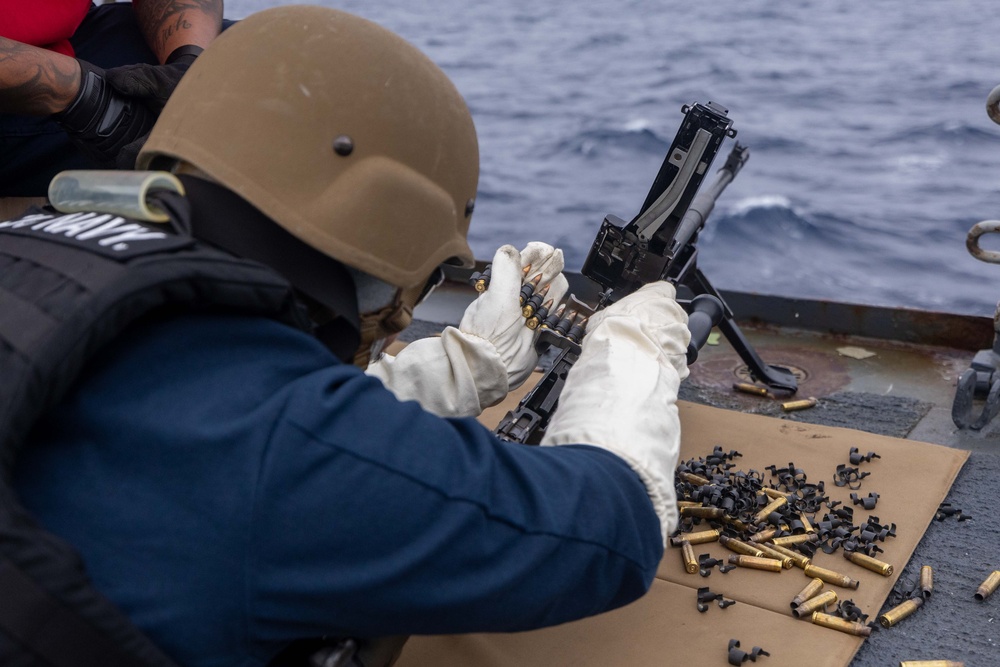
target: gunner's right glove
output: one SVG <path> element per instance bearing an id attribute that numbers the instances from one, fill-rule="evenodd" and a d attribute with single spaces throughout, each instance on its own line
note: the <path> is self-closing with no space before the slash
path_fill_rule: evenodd
<path id="1" fill-rule="evenodd" d="M 458 328 L 448 326 L 439 337 L 425 338 L 411 343 L 394 357 L 385 355 L 368 366 L 367 373 L 380 379 L 401 400 L 417 400 L 424 409 L 444 417 L 478 416 L 485 408 L 496 404 L 527 379 L 537 364 L 538 356 L 534 349 L 537 332 L 526 327 L 519 300 L 522 283 L 541 273 L 538 290 L 549 284 L 548 297 L 558 304 L 569 286 L 561 272 L 564 264 L 562 252 L 547 244 L 533 241 L 520 253 L 511 245 L 502 246 L 493 257 L 490 286 L 467 309 Z M 531 269 L 526 277 L 521 269 L 531 264 Z"/>
<path id="2" fill-rule="evenodd" d="M 156 121 L 157 115 L 138 99 L 128 97 L 116 91 L 107 80 L 107 71 L 82 60 L 78 60 L 81 67 L 81 81 L 78 93 L 73 102 L 63 111 L 52 116 L 66 131 L 70 139 L 78 149 L 102 168 L 132 169 L 143 142 Z"/>
<path id="3" fill-rule="evenodd" d="M 650 284 L 591 316 L 579 359 L 570 370 L 555 413 L 542 440 L 541 445 L 589 444 L 611 451 L 627 462 L 643 482 L 660 521 L 663 541 L 675 530 L 678 520 L 674 479 L 680 444 L 680 422 L 675 404 L 681 380 L 687 376 L 686 351 L 690 337 L 686 314 L 676 301 L 674 287 L 665 281 Z"/>

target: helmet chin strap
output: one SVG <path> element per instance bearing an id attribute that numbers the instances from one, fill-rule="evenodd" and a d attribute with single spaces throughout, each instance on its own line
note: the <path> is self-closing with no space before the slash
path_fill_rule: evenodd
<path id="1" fill-rule="evenodd" d="M 367 368 L 369 363 L 380 356 L 391 337 L 402 331 L 411 323 L 413 314 L 412 306 L 403 302 L 402 295 L 403 290 L 398 290 L 392 303 L 379 310 L 360 315 L 360 343 L 354 358 L 354 364 L 363 369 Z"/>

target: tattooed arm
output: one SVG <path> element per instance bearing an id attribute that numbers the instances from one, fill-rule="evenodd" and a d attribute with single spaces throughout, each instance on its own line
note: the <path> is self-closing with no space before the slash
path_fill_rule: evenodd
<path id="1" fill-rule="evenodd" d="M 55 52 L 0 37 L 0 92 L 0 112 L 35 115 L 46 115 L 62 111 L 71 103 L 79 90 L 81 75 L 80 67 L 75 59 Z"/>
<path id="2" fill-rule="evenodd" d="M 173 50 L 181 46 L 190 45 L 205 47 L 220 33 L 223 10 L 223 0 L 133 0 L 132 4 L 143 36 L 162 64 Z"/>

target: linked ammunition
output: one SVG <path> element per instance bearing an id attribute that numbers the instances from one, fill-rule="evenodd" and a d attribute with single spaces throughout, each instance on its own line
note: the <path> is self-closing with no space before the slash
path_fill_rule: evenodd
<path id="1" fill-rule="evenodd" d="M 721 508 L 711 507 L 698 506 L 694 507 L 680 507 L 680 515 L 684 517 L 694 517 L 710 519 L 720 519 L 725 515 L 725 511 Z"/>
<path id="2" fill-rule="evenodd" d="M 679 536 L 670 538 L 671 545 L 675 547 L 680 547 L 683 542 L 686 541 L 693 545 L 711 542 L 718 541 L 721 533 L 716 529 L 702 531 L 684 534 Z"/>
<path id="3" fill-rule="evenodd" d="M 986 580 L 979 586 L 975 595 L 975 599 L 982 601 L 989 597 L 1000 585 L 1000 569 L 992 572 Z"/>
<path id="4" fill-rule="evenodd" d="M 691 543 L 685 540 L 681 544 L 681 552 L 686 572 L 690 574 L 698 573 L 699 565 L 694 553 Z"/>
<path id="5" fill-rule="evenodd" d="M 801 410 L 814 407 L 817 403 L 817 399 L 814 397 L 810 397 L 810 398 L 782 403 L 783 410 L 787 412 Z"/>
<path id="6" fill-rule="evenodd" d="M 568 314 L 555 325 L 554 329 L 557 333 L 565 336 L 573 325 L 574 321 L 577 316 L 577 311 L 571 310 Z"/>
<path id="7" fill-rule="evenodd" d="M 548 315 L 541 323 L 542 328 L 553 329 L 561 319 L 565 308 L 565 304 L 560 304 L 560 305 L 555 312 Z"/>
<path id="8" fill-rule="evenodd" d="M 925 565 L 921 567 L 919 583 L 920 590 L 924 599 L 930 598 L 933 588 L 933 571 L 930 565 Z"/>
<path id="9" fill-rule="evenodd" d="M 947 660 L 921 660 L 919 661 L 902 661 L 899 663 L 899 667 L 964 667 L 964 662 Z"/>
<path id="10" fill-rule="evenodd" d="M 723 546 L 731 551 L 741 554 L 760 558 L 764 558 L 765 554 L 762 550 L 736 539 L 721 535 L 718 540 Z"/>
<path id="11" fill-rule="evenodd" d="M 792 559 L 794 566 L 804 569 L 808 565 L 811 563 L 811 558 L 805 555 L 782 546 L 773 544 L 767 544 L 771 549 Z"/>
<path id="12" fill-rule="evenodd" d="M 830 584 L 847 588 L 857 589 L 859 586 L 859 581 L 853 579 L 846 575 L 841 574 L 834 571 L 819 567 L 810 563 L 804 569 L 804 575 L 811 577 L 815 577 L 821 579 L 825 582 Z"/>
<path id="13" fill-rule="evenodd" d="M 580 343 L 584 335 L 587 322 L 589 318 L 585 317 L 573 324 L 567 334 L 567 338 L 573 342 Z"/>
<path id="14" fill-rule="evenodd" d="M 758 544 L 757 547 L 765 556 L 763 557 L 772 558 L 781 562 L 784 569 L 790 569 L 795 566 L 792 558 L 784 554 L 779 552 L 771 546 L 767 544 Z"/>
<path id="15" fill-rule="evenodd" d="M 893 569 L 892 565 L 859 552 L 844 551 L 844 557 L 848 560 L 864 568 L 887 577 L 892 575 Z"/>
<path id="16" fill-rule="evenodd" d="M 848 621 L 839 617 L 817 611 L 812 614 L 812 623 L 825 627 L 838 630 L 855 636 L 868 637 L 871 633 L 871 627 L 861 623 Z"/>
<path id="17" fill-rule="evenodd" d="M 780 561 L 769 558 L 733 554 L 728 558 L 728 563 L 742 567 L 772 572 L 781 572 L 783 568 Z"/>
<path id="18" fill-rule="evenodd" d="M 815 578 L 801 590 L 792 600 L 790 604 L 793 609 L 799 606 L 806 601 L 814 597 L 822 590 L 824 583 L 821 579 Z"/>
<path id="19" fill-rule="evenodd" d="M 526 319 L 526 326 L 530 329 L 534 330 L 538 328 L 548 315 L 549 310 L 553 303 L 553 299 L 548 299 L 530 316 Z"/>
<path id="20" fill-rule="evenodd" d="M 787 498 L 783 496 L 782 497 L 776 498 L 757 513 L 754 518 L 755 522 L 758 523 L 765 521 L 770 514 L 786 504 L 787 504 Z"/>
<path id="21" fill-rule="evenodd" d="M 471 275 L 470 280 L 473 284 L 477 292 L 483 292 L 487 290 L 490 282 L 492 265 L 488 263 L 482 272 L 476 272 Z"/>
<path id="22" fill-rule="evenodd" d="M 810 617 L 812 613 L 819 611 L 824 611 L 829 605 L 838 603 L 838 598 L 837 593 L 831 590 L 822 593 L 803 602 L 792 610 L 792 614 L 797 618 Z"/>
<path id="23" fill-rule="evenodd" d="M 892 627 L 915 612 L 923 605 L 924 601 L 922 598 L 912 598 L 905 601 L 878 617 L 878 620 L 880 625 L 886 628 Z"/>
<path id="24" fill-rule="evenodd" d="M 539 274 L 523 285 L 522 286 L 519 297 L 520 305 L 523 306 L 526 302 L 534 293 L 543 275 Z M 525 268 L 530 270 L 530 266 Z"/>
<path id="25" fill-rule="evenodd" d="M 801 534 L 799 535 L 792 535 L 773 538 L 771 541 L 776 545 L 783 547 L 812 541 L 813 542 L 818 541 L 818 537 L 814 534 Z"/>
<path id="26" fill-rule="evenodd" d="M 532 294 L 530 298 L 528 298 L 522 309 L 522 315 L 526 318 L 530 318 L 540 307 L 551 286 L 546 284 L 541 290 Z"/>
<path id="27" fill-rule="evenodd" d="M 733 384 L 733 389 L 740 392 L 765 397 L 771 396 L 767 388 L 748 383 L 739 382 Z"/>

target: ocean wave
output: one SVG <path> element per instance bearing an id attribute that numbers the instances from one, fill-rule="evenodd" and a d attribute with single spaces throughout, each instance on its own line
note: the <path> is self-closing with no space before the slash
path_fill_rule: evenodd
<path id="1" fill-rule="evenodd" d="M 580 132 L 557 143 L 555 147 L 555 153 L 578 154 L 590 158 L 619 153 L 639 153 L 664 155 L 669 148 L 670 142 L 657 134 L 644 119 L 629 121 L 623 128 L 599 128 Z"/>
<path id="2" fill-rule="evenodd" d="M 995 131 L 988 131 L 968 123 L 952 120 L 909 128 L 894 134 L 879 142 L 883 144 L 904 143 L 926 140 L 960 145 L 1000 142 L 1000 135 Z"/>

